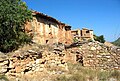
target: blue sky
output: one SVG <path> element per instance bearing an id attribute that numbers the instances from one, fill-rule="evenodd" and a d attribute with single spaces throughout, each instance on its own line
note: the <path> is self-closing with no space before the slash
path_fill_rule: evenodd
<path id="1" fill-rule="evenodd" d="M 80 29 L 84 27 L 89 28 L 94 30 L 94 34 L 98 35 L 104 35 L 105 39 L 108 41 L 113 41 L 119 37 L 120 37 L 120 0 L 22 0 L 26 2 L 27 6 L 31 9 L 44 13 L 57 19 L 63 22 L 72 26 L 72 29 Z"/>

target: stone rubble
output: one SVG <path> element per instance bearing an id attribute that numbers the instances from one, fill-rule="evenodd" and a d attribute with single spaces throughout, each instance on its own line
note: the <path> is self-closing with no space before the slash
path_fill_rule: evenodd
<path id="1" fill-rule="evenodd" d="M 63 51 L 65 50 L 57 48 L 57 51 L 56 48 L 51 51 L 46 50 L 42 49 L 38 51 L 33 50 L 31 49 L 23 51 L 19 51 L 13 52 L 15 53 L 11 55 L 13 56 L 8 57 L 3 54 L 0 54 L 0 72 L 1 74 L 5 73 L 8 76 L 18 76 L 18 77 L 23 74 L 33 74 L 35 72 L 48 72 L 48 74 L 51 70 L 51 72 L 53 71 L 57 71 L 55 72 L 61 73 L 61 71 L 59 70 L 65 69 L 63 70 L 67 70 L 67 64 L 65 60 L 65 53 Z"/>
<path id="2" fill-rule="evenodd" d="M 83 64 L 81 65 L 88 67 L 92 67 L 96 68 L 98 67 L 104 69 L 119 69 L 120 71 L 120 48 L 113 46 L 110 47 L 105 45 L 102 43 L 95 41 L 93 42 L 89 42 L 76 47 L 71 48 L 67 49 L 70 53 L 70 55 L 75 55 L 72 57 L 76 57 L 77 58 L 73 60 L 75 61 L 73 62 L 78 61 L 81 63 Z"/>
<path id="3" fill-rule="evenodd" d="M 65 46 L 61 44 L 62 45 L 53 45 L 52 47 L 46 46 L 47 48 L 46 50 L 45 46 L 36 46 L 34 49 L 32 48 L 22 50 L 18 50 L 12 53 L 12 55 L 8 55 L 1 53 L 0 54 L 0 74 L 4 74 L 8 76 L 19 77 L 25 74 L 32 75 L 37 72 L 45 72 L 49 74 L 64 74 L 64 71 L 67 71 L 68 69 L 67 63 L 69 62 L 74 63 L 78 62 L 82 64 L 83 66 L 88 67 L 98 68 L 105 69 L 116 69 L 120 70 L 120 48 L 114 47 L 109 47 L 101 43 L 95 41 L 93 42 L 88 42 L 81 44 L 79 44 L 75 47 L 70 47 L 66 49 L 65 50 Z"/>
<path id="4" fill-rule="evenodd" d="M 7 71 L 7 66 L 9 62 L 7 56 L 4 54 L 0 52 L 0 74 L 8 72 Z"/>

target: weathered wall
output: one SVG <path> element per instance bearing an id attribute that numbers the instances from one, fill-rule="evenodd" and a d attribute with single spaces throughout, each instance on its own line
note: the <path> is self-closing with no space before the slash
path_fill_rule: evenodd
<path id="1" fill-rule="evenodd" d="M 73 41 L 69 39 L 72 39 L 71 34 L 71 29 L 70 31 L 66 31 L 65 28 L 65 24 L 61 23 L 57 23 L 52 21 L 48 19 L 37 16 L 34 16 L 33 19 L 33 21 L 29 22 L 26 23 L 25 28 L 26 32 L 31 36 L 33 37 L 33 41 L 37 43 L 45 45 L 43 44 L 52 44 L 60 42 L 60 43 L 64 43 L 68 41 L 69 43 Z"/>
<path id="2" fill-rule="evenodd" d="M 9 62 L 7 56 L 4 54 L 0 52 L 0 74 L 3 73 L 7 72 L 7 70 L 8 66 L 7 66 Z"/>
<path id="3" fill-rule="evenodd" d="M 34 17 L 33 20 L 34 21 L 28 22 L 30 23 L 26 25 L 26 30 L 31 29 L 32 29 L 31 33 L 33 34 L 33 41 L 34 41 L 41 44 L 47 44 L 56 43 L 58 40 L 57 36 L 58 38 L 58 32 L 59 28 L 58 24 L 47 20 L 39 17 L 38 18 Z"/>
<path id="4" fill-rule="evenodd" d="M 66 53 L 66 58 L 65 58 L 67 62 L 73 63 L 77 63 L 77 56 L 76 58 L 77 54 L 76 52 L 80 50 L 79 49 L 75 47 L 73 48 L 71 48 L 67 49 L 65 53 Z"/>
<path id="5" fill-rule="evenodd" d="M 74 38 L 80 41 L 83 41 L 91 39 L 94 40 L 93 35 L 93 30 L 88 30 L 90 29 L 83 28 L 81 31 L 80 29 L 71 31 L 73 40 Z"/>
<path id="6" fill-rule="evenodd" d="M 88 42 L 90 43 L 81 44 L 80 46 L 76 47 L 72 47 L 68 49 L 66 50 L 68 50 L 68 54 L 69 54 L 74 57 L 70 57 L 71 59 L 71 61 L 73 61 L 74 64 L 76 60 L 77 63 L 77 61 L 81 63 L 83 66 L 88 67 L 98 68 L 107 69 L 119 69 L 120 71 L 120 48 L 118 49 L 115 47 L 110 47 L 106 46 L 102 43 L 96 42 Z M 76 55 L 76 57 L 74 56 L 72 55 Z M 73 59 L 75 60 L 72 60 Z"/>
<path id="7" fill-rule="evenodd" d="M 83 40 L 84 39 L 88 39 L 86 40 L 91 39 L 93 40 L 93 31 L 92 30 L 84 29 L 84 27 L 81 31 Z"/>
<path id="8" fill-rule="evenodd" d="M 70 44 L 74 41 L 73 40 L 71 33 L 71 30 L 69 30 L 65 32 L 65 42 L 66 44 Z"/>
<path id="9" fill-rule="evenodd" d="M 65 26 L 63 25 L 59 25 L 58 33 L 57 37 L 58 35 L 58 42 L 63 43 L 65 43 L 65 34 L 66 30 L 65 32 Z"/>
<path id="10" fill-rule="evenodd" d="M 108 47 L 101 43 L 97 42 L 87 42 L 89 43 L 79 44 L 81 45 L 77 47 L 73 47 L 66 49 L 64 49 L 64 45 L 63 44 L 51 46 L 42 46 L 35 45 L 25 48 L 20 49 L 12 53 L 7 55 L 0 53 L 0 74 L 4 74 L 8 76 L 17 77 L 24 76 L 24 74 L 27 75 L 31 75 L 38 72 L 46 72 L 52 74 L 54 74 L 65 73 L 61 71 L 67 71 L 68 69 L 67 62 L 74 63 L 80 62 L 84 67 L 98 68 L 105 69 L 115 69 L 120 70 L 120 49 Z"/>
<path id="11" fill-rule="evenodd" d="M 60 71 L 65 71 L 69 68 L 67 68 L 67 64 L 65 60 L 65 53 L 63 47 L 62 47 L 58 49 L 59 48 L 53 47 L 45 46 L 41 48 L 40 46 L 35 46 L 33 47 L 21 50 L 18 50 L 10 55 L 7 56 L 3 54 L 0 54 L 1 55 L 0 58 L 0 74 L 6 73 L 5 74 L 5 75 L 13 77 L 19 77 L 25 74 L 28 75 L 34 74 L 36 72 L 43 72 L 52 73 L 54 74 Z"/>
<path id="12" fill-rule="evenodd" d="M 81 47 L 82 51 L 84 51 L 83 58 L 83 62 L 84 66 L 96 67 L 100 67 L 104 69 L 120 69 L 120 58 L 119 60 L 120 56 L 120 50 L 114 49 L 114 50 L 113 52 L 111 47 L 108 47 L 101 43 L 97 42 L 91 42 L 87 44 L 86 44 Z"/>

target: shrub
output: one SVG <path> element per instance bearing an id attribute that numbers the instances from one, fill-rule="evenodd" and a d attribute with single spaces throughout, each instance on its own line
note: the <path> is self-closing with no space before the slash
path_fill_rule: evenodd
<path id="1" fill-rule="evenodd" d="M 13 51 L 13 50 L 18 48 L 19 45 L 26 43 L 28 43 L 31 39 L 30 37 L 26 35 L 24 28 L 24 23 L 25 25 L 26 21 L 28 21 L 32 19 L 32 12 L 29 10 L 28 9 L 24 1 L 23 3 L 22 0 L 1 0 L 0 3 L 0 51 L 4 52 L 8 52 Z"/>
<path id="2" fill-rule="evenodd" d="M 74 37 L 73 42 L 78 42 L 78 40 L 79 39 L 75 38 Z"/>
<path id="3" fill-rule="evenodd" d="M 94 40 L 96 41 L 100 41 L 98 42 L 104 43 L 105 41 L 104 36 L 103 35 L 99 36 L 94 35 Z"/>

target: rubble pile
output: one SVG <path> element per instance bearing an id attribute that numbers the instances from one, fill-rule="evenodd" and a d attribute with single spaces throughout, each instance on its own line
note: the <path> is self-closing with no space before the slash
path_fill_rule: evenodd
<path id="1" fill-rule="evenodd" d="M 68 70 L 67 69 L 67 64 L 65 60 L 65 54 L 63 49 L 57 48 L 55 48 L 51 51 L 49 51 L 44 49 L 40 49 L 36 51 L 36 50 L 31 49 L 23 51 L 19 51 L 21 50 L 14 52 L 15 53 L 10 56 L 2 55 L 1 54 L 0 61 L 0 73 L 2 74 L 4 73 L 9 76 L 18 76 L 18 77 L 24 74 L 34 74 L 34 72 L 48 72 L 48 73 L 53 71 L 54 69 L 54 73 L 61 69 Z M 58 69 L 59 67 L 60 69 Z"/>
<path id="2" fill-rule="evenodd" d="M 5 73 L 9 70 L 7 70 L 9 62 L 7 56 L 0 52 L 0 74 Z"/>
<path id="3" fill-rule="evenodd" d="M 64 45 L 53 45 L 53 48 L 48 46 L 47 45 L 47 49 L 40 46 L 35 46 L 37 47 L 33 49 L 32 47 L 27 49 L 23 48 L 25 50 L 18 50 L 12 53 L 12 55 L 8 55 L 1 53 L 0 54 L 0 74 L 4 74 L 10 76 L 18 76 L 18 77 L 25 74 L 32 75 L 34 75 L 34 73 L 41 72 L 51 74 L 63 74 L 65 70 L 66 72 L 68 69 L 67 63 L 70 62 L 70 63 L 74 63 L 78 62 L 82 64 L 83 66 L 88 67 L 107 69 L 120 69 L 120 48 L 114 47 L 109 47 L 101 43 L 95 41 L 93 42 L 88 42 L 81 44 L 77 44 L 77 46 L 70 47 L 66 49 L 65 50 Z"/>
<path id="4" fill-rule="evenodd" d="M 91 42 L 84 44 L 80 46 L 79 45 L 79 50 L 83 58 L 83 66 L 92 67 L 97 67 L 105 69 L 109 69 L 107 68 L 112 69 L 120 69 L 120 49 L 116 47 L 112 46 L 114 47 L 109 47 L 105 45 L 102 43 L 95 41 L 96 42 Z"/>
<path id="5" fill-rule="evenodd" d="M 71 45 L 67 47 L 66 52 L 67 61 L 74 63 L 77 62 L 81 63 L 83 66 L 90 67 L 106 69 L 120 69 L 120 48 L 115 46 L 108 46 L 102 43 L 95 41 L 91 42 L 78 42 Z"/>

